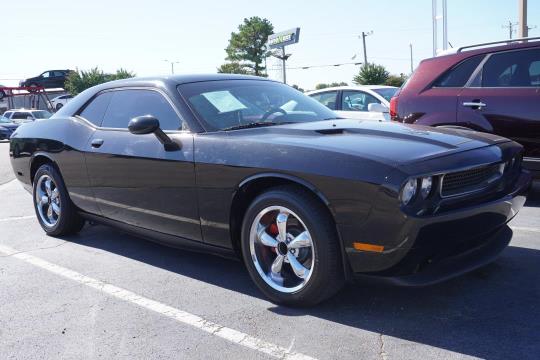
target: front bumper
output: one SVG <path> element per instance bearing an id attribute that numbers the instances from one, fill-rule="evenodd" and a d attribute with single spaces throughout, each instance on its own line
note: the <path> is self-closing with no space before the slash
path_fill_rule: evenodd
<path id="1" fill-rule="evenodd" d="M 531 175 L 527 172 L 522 172 L 515 182 L 511 191 L 501 198 L 480 204 L 457 209 L 438 215 L 423 217 L 405 217 L 401 223 L 402 228 L 385 231 L 392 231 L 399 236 L 398 246 L 387 248 L 381 253 L 362 251 L 347 248 L 348 259 L 352 270 L 356 277 L 375 277 L 379 280 L 397 285 L 418 286 L 433 284 L 460 275 L 487 264 L 495 259 L 511 240 L 512 233 L 506 224 L 514 217 L 523 206 L 526 200 L 526 194 L 531 184 Z"/>

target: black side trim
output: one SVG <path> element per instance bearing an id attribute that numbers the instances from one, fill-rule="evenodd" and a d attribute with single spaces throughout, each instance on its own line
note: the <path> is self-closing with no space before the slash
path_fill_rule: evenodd
<path id="1" fill-rule="evenodd" d="M 231 259 L 239 260 L 238 256 L 233 250 L 219 247 L 181 237 L 176 236 L 154 231 L 131 225 L 84 212 L 78 212 L 82 217 L 88 220 L 105 225 L 107 225 L 126 232 L 132 235 L 139 237 L 167 246 L 185 250 L 210 254 Z"/>

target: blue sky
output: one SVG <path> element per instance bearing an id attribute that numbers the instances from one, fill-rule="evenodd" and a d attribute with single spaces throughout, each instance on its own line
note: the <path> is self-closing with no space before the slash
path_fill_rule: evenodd
<path id="1" fill-rule="evenodd" d="M 138 1 L 100 0 L 84 1 L 62 0 L 23 0 L 3 2 L 0 68 L 0 84 L 14 84 L 17 79 L 36 75 L 45 70 L 57 68 L 86 69 L 97 66 L 108 72 L 122 67 L 142 75 L 167 74 L 171 68 L 163 59 L 177 60 L 176 73 L 202 73 L 215 72 L 217 66 L 224 62 L 226 46 L 231 33 L 245 17 L 258 16 L 268 18 L 278 31 L 300 26 L 300 43 L 289 47 L 286 51 L 293 54 L 287 65 L 293 67 L 350 62 L 353 55 L 358 54 L 356 61 L 362 60 L 362 44 L 358 36 L 362 31 L 373 30 L 374 34 L 367 38 L 368 61 L 383 64 L 393 73 L 409 73 L 409 43 L 413 44 L 415 64 L 432 54 L 431 12 L 431 0 L 337 0 L 257 1 L 251 0 L 198 1 L 170 0 Z M 501 27 L 505 22 L 518 20 L 517 0 L 448 0 L 448 39 L 454 46 L 506 39 L 509 31 Z M 319 82 L 343 81 L 350 82 L 358 68 L 354 66 L 315 68 L 307 70 L 293 69 L 288 70 L 288 83 L 311 89 Z M 529 25 L 540 25 L 540 0 L 529 0 Z M 530 36 L 540 36 L 539 28 L 530 31 Z"/>

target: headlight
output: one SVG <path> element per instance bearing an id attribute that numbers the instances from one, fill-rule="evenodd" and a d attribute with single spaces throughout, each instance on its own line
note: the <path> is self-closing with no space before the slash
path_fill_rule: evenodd
<path id="1" fill-rule="evenodd" d="M 407 205 L 415 195 L 417 191 L 417 179 L 409 179 L 405 185 L 403 187 L 401 193 L 401 201 L 403 205 Z"/>
<path id="2" fill-rule="evenodd" d="M 421 179 L 421 192 L 422 198 L 426 199 L 429 195 L 430 194 L 432 189 L 433 179 L 431 176 L 429 176 Z"/>

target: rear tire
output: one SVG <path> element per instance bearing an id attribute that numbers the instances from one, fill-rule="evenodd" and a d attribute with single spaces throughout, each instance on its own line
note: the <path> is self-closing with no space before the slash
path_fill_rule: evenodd
<path id="1" fill-rule="evenodd" d="M 33 199 L 36 215 L 41 226 L 48 236 L 60 236 L 74 234 L 80 231 L 83 227 L 85 223 L 84 219 L 78 214 L 75 206 L 72 202 L 70 198 L 64 183 L 58 171 L 50 164 L 43 164 L 37 171 L 34 177 L 33 188 Z"/>
<path id="2" fill-rule="evenodd" d="M 241 243 L 243 258 L 251 278 L 262 292 L 274 303 L 295 306 L 311 306 L 329 298 L 338 292 L 344 284 L 344 276 L 337 233 L 329 211 L 308 191 L 292 186 L 284 186 L 272 189 L 258 196 L 247 209 L 243 222 Z"/>

